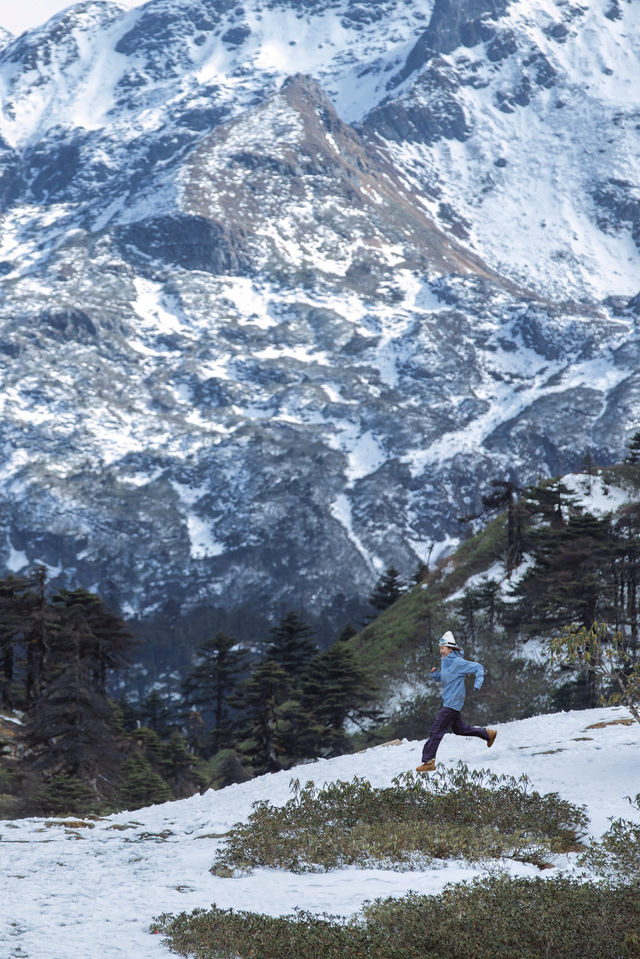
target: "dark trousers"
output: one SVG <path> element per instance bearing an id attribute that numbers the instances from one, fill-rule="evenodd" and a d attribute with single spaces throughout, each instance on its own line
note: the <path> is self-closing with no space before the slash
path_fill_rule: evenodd
<path id="1" fill-rule="evenodd" d="M 475 736 L 488 741 L 489 737 L 486 728 L 469 726 L 462 720 L 460 711 L 443 706 L 438 713 L 430 730 L 429 738 L 423 747 L 422 762 L 435 758 L 437 750 L 444 735 L 450 729 L 455 735 L 470 736 Z"/>

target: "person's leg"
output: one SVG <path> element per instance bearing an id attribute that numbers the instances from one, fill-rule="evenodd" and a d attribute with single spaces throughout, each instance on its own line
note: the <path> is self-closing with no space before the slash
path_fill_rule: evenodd
<path id="1" fill-rule="evenodd" d="M 424 763 L 435 758 L 440 743 L 444 735 L 451 726 L 459 715 L 459 711 L 446 707 L 442 707 L 438 713 L 431 728 L 428 740 L 424 745 L 422 753 L 422 762 Z"/>
<path id="2" fill-rule="evenodd" d="M 455 735 L 479 737 L 488 742 L 490 738 L 488 731 L 485 727 L 470 726 L 463 720 L 460 713 L 458 713 L 451 726 L 451 730 Z"/>

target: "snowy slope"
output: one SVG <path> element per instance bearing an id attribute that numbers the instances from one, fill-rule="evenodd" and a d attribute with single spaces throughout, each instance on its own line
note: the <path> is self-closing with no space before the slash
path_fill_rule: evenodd
<path id="1" fill-rule="evenodd" d="M 503 3 L 504 13 L 483 21 L 483 29 L 467 43 L 450 43 L 429 51 L 439 38 L 431 31 L 428 42 L 421 37 L 408 61 L 420 64 L 364 122 L 392 140 L 395 162 L 413 171 L 418 182 L 438 185 L 430 210 L 444 222 L 456 223 L 469 242 L 494 267 L 552 297 L 601 300 L 614 293 L 634 296 L 639 286 L 638 232 L 640 161 L 637 91 L 640 80 L 640 10 L 636 3 L 600 0 L 583 6 L 551 2 Z M 403 119 L 412 124 L 409 135 L 396 133 Z M 440 126 L 432 120 L 439 105 L 445 109 Z M 452 130 L 453 117 L 458 117 L 458 127 Z"/>
<path id="2" fill-rule="evenodd" d="M 286 915 L 299 906 L 317 913 L 325 911 L 345 916 L 357 911 L 364 900 L 414 891 L 435 894 L 446 884 L 482 874 L 482 866 L 442 861 L 426 871 L 406 872 L 351 868 L 323 874 L 292 875 L 280 870 L 259 870 L 244 878 L 220 879 L 209 872 L 219 840 L 214 838 L 251 814 L 251 804 L 260 798 L 281 805 L 290 797 L 290 779 L 322 783 L 360 776 L 381 787 L 419 762 L 421 743 L 405 742 L 398 746 L 381 746 L 357 755 L 321 761 L 181 801 L 112 816 L 86 827 L 51 825 L 37 819 L 0 823 L 0 895 L 3 907 L 0 917 L 1 959 L 132 959 L 158 959 L 169 954 L 159 938 L 148 934 L 153 916 L 211 905 Z M 471 766 L 519 777 L 524 771 L 540 792 L 558 792 L 562 798 L 586 806 L 590 819 L 589 834 L 598 838 L 608 827 L 609 817 L 635 818 L 625 796 L 636 794 L 640 780 L 640 725 L 617 722 L 628 715 L 621 709 L 597 709 L 536 717 L 500 726 L 497 740 L 490 753 L 476 741 L 446 736 L 437 759 L 447 765 L 461 758 Z M 540 874 L 549 877 L 561 872 L 577 873 L 575 855 L 557 856 L 555 867 Z M 536 867 L 505 861 L 504 868 L 517 875 L 540 875 Z"/>

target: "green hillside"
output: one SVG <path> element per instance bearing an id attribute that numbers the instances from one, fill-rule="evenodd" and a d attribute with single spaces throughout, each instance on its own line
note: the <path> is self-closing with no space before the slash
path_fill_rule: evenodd
<path id="1" fill-rule="evenodd" d="M 485 528 L 465 540 L 455 551 L 431 571 L 424 574 L 422 581 L 411 589 L 349 641 L 353 649 L 364 662 L 379 676 L 403 676 L 408 660 L 411 664 L 416 656 L 421 657 L 426 653 L 437 654 L 439 638 L 446 629 L 451 627 L 452 611 L 448 603 L 451 597 L 473 577 L 484 572 L 500 561 L 505 537 L 506 515 L 501 515 L 488 522 Z"/>

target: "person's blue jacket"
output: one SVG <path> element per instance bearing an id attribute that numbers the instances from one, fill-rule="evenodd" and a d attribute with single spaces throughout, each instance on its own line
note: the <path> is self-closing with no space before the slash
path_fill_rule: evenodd
<path id="1" fill-rule="evenodd" d="M 466 674 L 475 674 L 474 689 L 480 689 L 484 680 L 484 669 L 480 663 L 464 660 L 461 650 L 454 649 L 442 659 L 441 668 L 431 673 L 431 678 L 442 683 L 442 697 L 444 706 L 460 711 L 464 704 L 466 691 L 464 678 Z"/>

